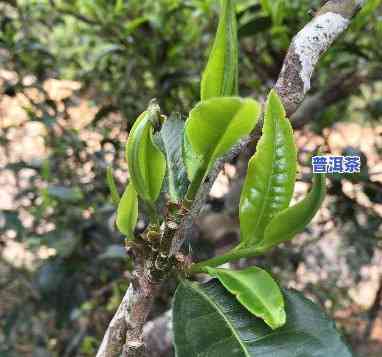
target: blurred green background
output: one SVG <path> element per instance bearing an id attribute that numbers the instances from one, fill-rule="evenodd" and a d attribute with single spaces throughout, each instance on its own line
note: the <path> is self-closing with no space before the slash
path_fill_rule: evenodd
<path id="1" fill-rule="evenodd" d="M 114 209 L 104 180 L 107 166 L 113 166 L 121 192 L 128 177 L 124 148 L 131 125 L 152 98 L 157 98 L 163 113 L 181 112 L 184 116 L 199 101 L 199 81 L 216 28 L 219 2 L 214 0 L 0 0 L 0 356 L 94 356 L 103 334 L 129 283 L 132 262 L 125 256 L 122 238 L 114 228 Z M 335 319 L 360 356 L 382 356 L 382 256 L 381 243 L 382 233 L 382 12 L 379 0 L 369 0 L 348 31 L 333 45 L 317 67 L 309 96 L 294 117 L 296 139 L 300 154 L 299 184 L 295 196 L 297 200 L 307 190 L 310 179 L 310 155 L 320 145 L 325 152 L 336 154 L 357 154 L 362 156 L 362 171 L 359 175 L 329 177 L 329 196 L 314 224 L 295 241 L 255 261 L 273 272 L 285 285 L 297 288 L 322 305 Z M 310 19 L 322 1 L 237 0 L 240 47 L 240 95 L 263 99 L 276 80 L 291 39 Z M 248 157 L 254 152 L 252 148 L 225 167 L 213 189 L 193 240 L 185 245 L 197 260 L 225 249 L 238 239 L 237 203 Z M 171 279 L 163 288 L 150 318 L 157 317 L 169 308 L 176 281 Z M 146 219 L 142 215 L 136 230 L 144 229 Z"/>

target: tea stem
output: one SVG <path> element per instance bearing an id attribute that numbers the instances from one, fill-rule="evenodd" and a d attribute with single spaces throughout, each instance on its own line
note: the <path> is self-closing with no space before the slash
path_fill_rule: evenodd
<path id="1" fill-rule="evenodd" d="M 263 248 L 256 247 L 258 248 L 246 248 L 238 250 L 233 249 L 223 255 L 212 258 L 198 263 L 192 264 L 190 268 L 188 269 L 188 273 L 194 274 L 197 273 L 207 272 L 206 267 L 216 267 L 228 262 L 237 260 L 243 258 L 249 258 L 260 255 L 264 254 L 266 250 Z"/>

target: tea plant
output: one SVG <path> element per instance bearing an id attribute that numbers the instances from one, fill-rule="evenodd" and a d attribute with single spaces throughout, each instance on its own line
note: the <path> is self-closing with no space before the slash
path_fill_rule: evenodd
<path id="1" fill-rule="evenodd" d="M 274 90 L 270 90 L 265 105 L 251 98 L 243 98 L 238 95 L 238 48 L 234 0 L 223 0 L 216 37 L 201 82 L 201 100 L 190 112 L 185 123 L 177 113 L 167 117 L 162 114 L 156 101 L 152 101 L 132 127 L 126 147 L 126 158 L 130 175 L 130 181 L 120 199 L 109 171 L 108 180 L 114 201 L 118 203 L 116 226 L 126 237 L 126 248 L 134 253 L 140 267 L 122 303 L 126 311 L 119 310 L 110 325 L 99 351 L 98 356 L 118 355 L 121 336 L 126 339 L 123 349 L 124 356 L 138 356 L 143 354 L 142 328 L 160 284 L 170 272 L 175 272 L 179 278 L 179 285 L 174 297 L 173 310 L 174 343 L 177 356 L 346 356 L 352 355 L 333 325 L 315 305 L 296 291 L 281 288 L 269 273 L 256 266 L 238 270 L 218 267 L 225 263 L 264 254 L 276 246 L 292 239 L 307 226 L 319 209 L 325 195 L 325 174 L 314 174 L 312 186 L 306 197 L 296 204 L 290 205 L 294 190 L 297 167 L 297 156 L 292 127 L 287 115 L 298 107 L 310 85 L 310 77 L 321 54 L 349 24 L 349 18 L 361 5 L 347 4 L 344 14 L 333 12 L 334 1 L 326 4 L 308 27 L 297 35 L 286 58 L 282 72 Z M 249 160 L 247 173 L 241 194 L 239 211 L 240 225 L 240 243 L 229 251 L 206 261 L 192 263 L 178 250 L 192 226 L 190 222 L 197 214 L 224 157 L 242 148 L 256 128 L 262 125 L 262 134 L 253 157 Z M 149 223 L 142 235 L 134 234 L 140 209 L 148 216 Z M 213 279 L 202 284 L 193 280 L 198 273 L 205 273 Z M 296 56 L 300 61 L 296 70 Z M 121 327 L 120 318 L 126 321 Z"/>

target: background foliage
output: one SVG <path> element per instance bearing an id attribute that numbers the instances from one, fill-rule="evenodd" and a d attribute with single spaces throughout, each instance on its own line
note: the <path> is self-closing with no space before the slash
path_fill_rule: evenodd
<path id="1" fill-rule="evenodd" d="M 105 182 L 106 166 L 113 165 L 121 192 L 126 182 L 127 168 L 123 161 L 125 140 L 134 121 L 152 98 L 156 97 L 164 113 L 180 112 L 185 115 L 198 100 L 200 76 L 216 26 L 218 2 L 206 0 L 94 0 L 9 0 L 0 2 L 0 179 L 2 183 L 0 209 L 1 254 L 0 267 L 0 356 L 93 356 L 109 319 L 128 285 L 130 264 L 125 258 L 121 238 L 113 226 L 114 210 Z M 363 337 L 377 338 L 379 300 L 382 295 L 380 263 L 380 250 L 382 203 L 381 129 L 382 101 L 381 67 L 382 59 L 382 28 L 380 0 L 370 0 L 347 32 L 329 51 L 318 67 L 311 93 L 320 105 L 309 109 L 296 119 L 301 169 L 299 180 L 304 192 L 310 169 L 307 155 L 321 144 L 327 152 L 360 153 L 364 160 L 362 174 L 353 177 L 331 176 L 326 207 L 312 229 L 295 242 L 256 261 L 288 284 L 300 288 L 330 311 L 355 343 Z M 239 72 L 241 95 L 263 99 L 277 77 L 291 38 L 309 19 L 320 1 L 275 1 L 237 0 L 240 47 Z M 206 207 L 193 243 L 187 246 L 195 258 L 204 258 L 228 246 L 238 238 L 236 209 L 246 161 L 252 153 L 246 151 L 234 162 L 228 165 Z M 168 309 L 175 286 L 174 282 L 164 287 L 152 317 Z M 360 290 L 366 282 L 369 293 L 361 304 L 352 292 Z M 144 229 L 145 217 L 140 217 L 138 229 Z M 23 258 L 14 258 L 17 249 Z"/>

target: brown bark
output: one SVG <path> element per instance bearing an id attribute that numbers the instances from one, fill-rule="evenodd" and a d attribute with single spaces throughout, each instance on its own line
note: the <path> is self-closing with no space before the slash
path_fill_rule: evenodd
<path id="1" fill-rule="evenodd" d="M 352 0 L 330 0 L 325 3 L 323 7 L 317 11 L 315 17 L 293 38 L 284 61 L 283 66 L 275 87 L 283 102 L 288 116 L 290 116 L 295 112 L 302 102 L 310 88 L 310 83 L 311 77 L 319 59 L 331 45 L 347 28 L 353 15 L 360 9 L 364 2 Z"/>
<path id="2" fill-rule="evenodd" d="M 145 269 L 136 271 L 128 289 L 117 311 L 109 325 L 97 354 L 97 357 L 111 357 L 118 356 L 122 353 L 123 357 L 140 357 L 145 355 L 145 348 L 143 340 L 143 328 L 151 309 L 160 286 L 160 279 L 154 279 L 152 275 L 152 268 L 146 265 Z"/>

